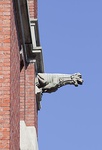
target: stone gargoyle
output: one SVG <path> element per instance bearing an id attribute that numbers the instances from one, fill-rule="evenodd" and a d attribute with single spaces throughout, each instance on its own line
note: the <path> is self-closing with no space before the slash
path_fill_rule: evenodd
<path id="1" fill-rule="evenodd" d="M 36 80 L 36 93 L 50 93 L 55 92 L 59 88 L 65 85 L 73 85 L 78 86 L 78 84 L 82 85 L 83 81 L 82 76 L 80 73 L 70 74 L 58 74 L 42 73 L 38 73 Z"/>

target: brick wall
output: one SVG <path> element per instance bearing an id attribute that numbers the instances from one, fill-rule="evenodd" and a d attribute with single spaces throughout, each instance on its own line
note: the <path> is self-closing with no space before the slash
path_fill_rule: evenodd
<path id="1" fill-rule="evenodd" d="M 36 103 L 35 88 L 34 90 L 35 84 L 35 69 L 34 64 L 30 64 L 27 68 L 28 69 L 23 68 L 20 73 L 20 65 L 19 46 L 19 42 L 17 34 L 17 29 L 15 11 L 13 5 L 13 0 L 0 0 L 0 150 L 19 150 L 20 142 L 20 129 L 19 122 L 20 124 L 20 119 L 25 121 L 28 126 L 35 126 L 37 130 L 37 110 Z M 35 0 L 29 0 L 30 17 L 32 18 L 37 17 L 37 4 Z"/>
<path id="2" fill-rule="evenodd" d="M 15 150 L 13 149 L 19 150 L 19 123 L 20 119 L 19 114 L 19 83 L 20 77 L 19 79 L 20 74 L 19 56 L 19 50 L 15 22 L 14 14 L 13 5 L 11 0 L 0 0 L 0 150 Z"/>
<path id="3" fill-rule="evenodd" d="M 23 67 L 20 73 L 20 120 L 24 120 L 25 122 L 25 95 L 26 97 L 25 92 L 26 94 L 25 89 L 25 68 Z"/>
<path id="4" fill-rule="evenodd" d="M 10 69 L 10 83 L 11 91 L 10 89 L 11 94 L 10 99 L 11 97 L 11 101 L 10 110 L 11 108 L 10 115 L 10 126 L 11 124 L 10 131 L 10 150 L 19 150 L 20 140 L 19 136 L 20 130 L 19 126 L 20 120 L 20 63 L 19 46 L 17 34 L 16 20 L 15 11 L 13 5 L 13 3 L 11 3 L 11 47 L 10 64 L 11 68 Z"/>
<path id="5" fill-rule="evenodd" d="M 37 18 L 37 0 L 28 0 L 29 12 L 30 10 L 29 15 L 30 13 L 30 18 Z"/>
<path id="6" fill-rule="evenodd" d="M 10 9 L 11 5 L 9 0 L 0 0 L 0 148 L 1 150 L 5 148 L 5 149 L 9 149 L 10 130 Z"/>
<path id="7" fill-rule="evenodd" d="M 21 70 L 20 79 L 20 120 L 24 120 L 27 126 L 35 126 L 37 130 L 37 106 L 36 102 L 35 87 L 35 70 L 33 62 L 31 65 L 30 63 L 26 70 L 24 68 Z"/>
<path id="8" fill-rule="evenodd" d="M 35 87 L 35 67 L 33 63 L 31 64 L 29 64 L 27 68 L 26 67 L 26 71 L 24 67 L 23 68 L 21 71 L 20 76 L 20 120 L 24 120 L 27 126 L 35 126 L 37 131 L 37 128 L 38 121 L 37 116 L 38 118 L 37 114 L 37 106 L 36 102 Z M 30 12 L 30 18 L 36 18 L 37 16 L 37 0 L 28 0 L 29 14 Z"/>
<path id="9" fill-rule="evenodd" d="M 25 84 L 26 88 L 26 109 L 25 107 L 26 111 L 25 116 L 25 121 L 27 126 L 35 126 L 37 129 L 37 107 L 36 103 L 35 88 L 35 72 L 34 65 L 33 63 L 29 65 L 26 71 L 26 86 Z"/>

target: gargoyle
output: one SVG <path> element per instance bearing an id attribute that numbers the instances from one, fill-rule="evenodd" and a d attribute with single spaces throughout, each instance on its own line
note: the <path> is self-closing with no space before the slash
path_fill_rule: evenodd
<path id="1" fill-rule="evenodd" d="M 35 93 L 48 93 L 55 92 L 59 88 L 63 86 L 68 84 L 78 86 L 78 84 L 82 85 L 83 81 L 82 76 L 80 73 L 70 74 L 58 74 L 42 73 L 38 73 L 36 80 L 36 82 L 37 92 Z"/>

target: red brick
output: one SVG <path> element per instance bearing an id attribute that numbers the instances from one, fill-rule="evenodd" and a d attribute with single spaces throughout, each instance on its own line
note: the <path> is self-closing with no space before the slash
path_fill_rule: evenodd
<path id="1" fill-rule="evenodd" d="M 20 119 L 25 120 L 26 124 L 30 126 L 34 125 L 37 130 L 37 112 L 35 90 L 35 82 L 34 84 L 35 76 L 35 71 L 34 64 L 30 64 L 27 69 L 23 68 L 23 69 L 20 73 L 20 65 L 19 46 L 19 42 L 17 33 L 16 16 L 14 16 L 15 12 L 14 8 L 13 7 L 13 0 L 0 0 L 0 59 L 0 71 L 0 149 L 7 150 L 19 150 L 20 148 L 20 125 L 19 127 Z M 30 16 L 30 18 L 37 18 L 37 0 L 28 0 Z"/>
<path id="2" fill-rule="evenodd" d="M 30 18 L 37 18 L 37 0 L 28 0 L 29 11 L 30 13 Z"/>

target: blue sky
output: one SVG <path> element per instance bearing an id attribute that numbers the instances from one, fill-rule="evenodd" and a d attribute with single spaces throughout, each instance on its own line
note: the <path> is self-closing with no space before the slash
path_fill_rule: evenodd
<path id="1" fill-rule="evenodd" d="M 42 0 L 44 1 L 39 1 L 38 6 L 39 28 L 41 45 L 43 49 L 44 65 L 46 73 L 73 73 L 80 72 L 82 75 L 84 80 L 84 84 L 76 88 L 72 85 L 67 86 L 60 88 L 57 92 L 50 94 L 43 94 L 42 100 L 41 102 L 42 108 L 39 112 L 39 118 L 38 122 L 39 126 L 39 149 L 42 150 L 102 150 L 102 92 L 101 88 L 102 82 L 101 75 L 102 77 L 102 0 L 55 0 L 47 1 L 49 0 Z"/>

